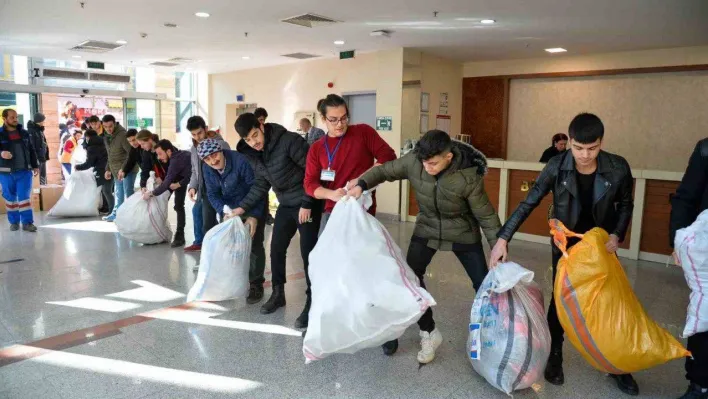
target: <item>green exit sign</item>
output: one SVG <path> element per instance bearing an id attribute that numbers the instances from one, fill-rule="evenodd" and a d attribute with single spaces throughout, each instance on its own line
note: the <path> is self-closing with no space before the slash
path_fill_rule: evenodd
<path id="1" fill-rule="evenodd" d="M 351 59 L 355 57 L 355 51 L 353 50 L 349 51 L 344 51 L 340 52 L 340 59 Z"/>
<path id="2" fill-rule="evenodd" d="M 99 69 L 104 70 L 105 68 L 105 64 L 101 62 L 97 62 L 87 61 L 87 68 L 95 69 Z"/>

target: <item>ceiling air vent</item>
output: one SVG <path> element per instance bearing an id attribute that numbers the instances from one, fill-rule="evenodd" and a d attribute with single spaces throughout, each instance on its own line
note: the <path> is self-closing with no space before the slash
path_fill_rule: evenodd
<path id="1" fill-rule="evenodd" d="M 79 51 L 95 53 L 103 53 L 114 50 L 123 46 L 119 44 L 113 43 L 90 40 L 83 42 L 69 50 L 75 51 Z"/>
<path id="2" fill-rule="evenodd" d="M 308 59 L 320 57 L 319 55 L 316 55 L 304 53 L 292 53 L 290 54 L 286 54 L 281 56 L 285 57 L 302 60 L 304 59 Z"/>
<path id="3" fill-rule="evenodd" d="M 89 78 L 89 74 L 87 72 L 77 71 L 64 70 L 60 69 L 48 69 L 46 68 L 42 70 L 42 78 L 69 79 L 86 80 Z"/>
<path id="4" fill-rule="evenodd" d="M 174 67 L 180 65 L 176 63 L 159 61 L 157 62 L 150 63 L 150 65 L 164 67 Z"/>
<path id="5" fill-rule="evenodd" d="M 310 28 L 332 24 L 340 22 L 336 20 L 322 16 L 310 13 L 305 14 L 289 18 L 282 20 L 282 22 Z"/>
<path id="6" fill-rule="evenodd" d="M 130 76 L 128 75 L 111 74 L 103 73 L 90 73 L 89 80 L 94 81 L 108 82 L 117 83 L 130 83 Z"/>
<path id="7" fill-rule="evenodd" d="M 195 61 L 193 59 L 177 57 L 176 58 L 172 58 L 167 60 L 167 62 L 172 63 L 180 64 L 187 63 L 191 63 Z"/>

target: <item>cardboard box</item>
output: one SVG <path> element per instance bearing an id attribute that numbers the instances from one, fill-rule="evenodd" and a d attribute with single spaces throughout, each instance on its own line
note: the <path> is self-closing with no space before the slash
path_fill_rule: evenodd
<path id="1" fill-rule="evenodd" d="M 45 186 L 41 186 L 40 189 L 41 211 L 48 211 L 57 203 L 59 199 L 62 195 L 64 190 L 64 186 L 58 185 L 49 185 Z"/>

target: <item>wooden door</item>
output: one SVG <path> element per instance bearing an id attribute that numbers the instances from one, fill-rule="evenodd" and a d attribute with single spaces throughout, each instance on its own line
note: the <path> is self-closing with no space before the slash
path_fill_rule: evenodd
<path id="1" fill-rule="evenodd" d="M 489 158 L 506 158 L 509 82 L 509 78 L 463 78 L 463 111 L 461 133 L 471 136 L 471 144 L 477 148 Z"/>

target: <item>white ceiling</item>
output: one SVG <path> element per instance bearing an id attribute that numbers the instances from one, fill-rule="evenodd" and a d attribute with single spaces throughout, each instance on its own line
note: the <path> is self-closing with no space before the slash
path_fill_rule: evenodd
<path id="1" fill-rule="evenodd" d="M 78 0 L 0 0 L 0 53 L 72 60 L 70 48 L 88 39 L 112 42 L 123 39 L 129 43 L 122 48 L 102 55 L 82 54 L 83 59 L 138 66 L 175 57 L 191 58 L 202 62 L 182 66 L 210 72 L 218 72 L 280 64 L 291 61 L 279 55 L 294 52 L 306 52 L 328 57 L 334 56 L 341 50 L 371 51 L 397 47 L 413 47 L 459 61 L 495 60 L 550 56 L 542 50 L 551 47 L 565 47 L 570 55 L 708 44 L 708 0 L 436 0 L 359 0 L 353 1 L 293 0 L 86 0 L 83 10 Z M 312 28 L 284 24 L 279 21 L 308 11 L 344 22 L 335 25 Z M 395 31 L 391 38 L 371 38 L 368 33 L 379 28 Z M 498 21 L 488 27 L 473 21 L 459 21 L 455 18 L 483 19 L 489 17 Z M 204 20 L 193 15 L 198 11 L 210 12 L 211 17 Z M 165 22 L 178 23 L 178 28 L 163 28 Z M 339 39 L 347 41 L 341 49 L 332 42 Z M 144 40 L 140 36 L 141 31 L 149 35 Z M 433 11 L 439 11 L 437 18 L 433 17 Z"/>

